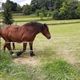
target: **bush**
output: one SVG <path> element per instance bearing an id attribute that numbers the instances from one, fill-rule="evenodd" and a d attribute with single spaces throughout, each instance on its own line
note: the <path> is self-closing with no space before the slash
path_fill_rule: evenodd
<path id="1" fill-rule="evenodd" d="M 52 17 L 54 19 L 58 19 L 59 17 L 59 10 L 54 10 Z"/>
<path id="2" fill-rule="evenodd" d="M 42 21 L 44 16 L 43 14 L 44 13 L 39 13 L 39 16 Z"/>
<path id="3" fill-rule="evenodd" d="M 53 12 L 52 11 L 48 11 L 47 13 L 47 17 L 51 17 Z"/>
<path id="4" fill-rule="evenodd" d="M 35 14 L 37 15 L 35 16 L 39 16 L 39 13 L 42 11 L 38 10 L 37 10 Z"/>
<path id="5" fill-rule="evenodd" d="M 32 14 L 32 7 L 29 5 L 27 4 L 22 7 L 22 11 L 24 15 L 28 15 Z"/>

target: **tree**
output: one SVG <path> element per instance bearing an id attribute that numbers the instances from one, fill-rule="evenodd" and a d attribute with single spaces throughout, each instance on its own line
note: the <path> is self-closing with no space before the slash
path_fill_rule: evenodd
<path id="1" fill-rule="evenodd" d="M 33 11 L 37 11 L 35 10 L 45 8 L 47 10 L 59 9 L 61 6 L 63 2 L 64 1 L 66 0 L 32 0 L 31 3 L 31 5 L 33 9 Z"/>
<path id="2" fill-rule="evenodd" d="M 30 4 L 32 8 L 32 12 L 35 12 L 37 8 L 38 9 L 39 9 L 38 0 L 31 0 L 31 4 Z"/>
<path id="3" fill-rule="evenodd" d="M 21 7 L 18 3 L 17 5 L 16 12 L 19 13 L 23 12 L 22 11 L 22 8 Z"/>
<path id="4" fill-rule="evenodd" d="M 22 7 L 22 11 L 24 15 L 30 15 L 32 13 L 32 9 L 30 5 L 27 4 Z"/>
<path id="5" fill-rule="evenodd" d="M 10 0 L 7 0 L 5 4 L 3 10 L 4 8 L 3 17 L 3 23 L 8 24 L 12 24 L 13 22 L 12 14 L 11 9 L 11 4 L 9 4 Z"/>
<path id="6" fill-rule="evenodd" d="M 65 0 L 62 4 L 62 5 L 58 10 L 57 8 L 57 12 L 54 14 L 53 12 L 53 18 L 56 19 L 75 19 L 79 18 L 79 14 L 78 16 L 79 10 L 78 12 L 79 9 L 78 4 L 78 0 L 68 0 L 70 1 Z M 55 10 L 54 11 L 55 13 Z M 57 16 L 56 17 L 56 15 L 57 15 Z"/>
<path id="7" fill-rule="evenodd" d="M 80 2 L 78 2 L 78 6 L 76 10 L 78 18 L 80 18 Z"/>
<path id="8" fill-rule="evenodd" d="M 57 10 L 54 10 L 52 17 L 54 19 L 58 19 L 59 17 L 59 10 L 55 9 Z"/>
<path id="9" fill-rule="evenodd" d="M 8 2 L 11 8 L 11 11 L 14 12 L 21 12 L 21 10 L 22 10 L 20 5 L 14 2 L 9 0 L 9 2 Z M 6 3 L 3 3 L 2 6 L 4 8 Z"/>
<path id="10" fill-rule="evenodd" d="M 48 10 L 51 9 L 52 5 L 52 0 L 32 0 L 31 3 L 33 13 L 34 12 L 38 9 L 46 8 L 44 9 Z"/>

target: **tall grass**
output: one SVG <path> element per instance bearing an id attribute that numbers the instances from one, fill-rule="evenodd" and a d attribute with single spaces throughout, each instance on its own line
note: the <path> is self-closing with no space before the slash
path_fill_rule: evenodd
<path id="1" fill-rule="evenodd" d="M 4 53 L 2 50 L 0 53 L 0 80 L 24 80 L 28 79 L 29 80 L 29 77 L 28 72 L 25 66 L 19 65 L 12 62 L 12 59 L 9 53 L 8 52 Z"/>
<path id="2" fill-rule="evenodd" d="M 60 60 L 55 60 L 55 61 L 50 63 L 46 63 L 43 68 L 43 70 L 45 74 L 46 75 L 45 80 L 80 80 L 80 70 L 76 70 L 78 69 L 74 66 L 70 64 L 63 60 L 62 60 L 58 59 Z"/>
<path id="3" fill-rule="evenodd" d="M 42 53 L 41 55 L 43 54 L 46 56 L 44 56 L 40 58 L 42 59 L 44 58 L 43 57 L 47 57 L 43 59 L 46 59 L 45 60 L 41 60 L 39 64 L 41 63 L 41 65 L 34 67 L 31 66 L 26 64 L 26 65 L 17 64 L 13 62 L 12 63 L 12 59 L 9 53 L 8 52 L 4 53 L 5 52 L 1 51 L 0 56 L 0 79 L 3 80 L 80 80 L 80 68 L 75 66 L 76 65 L 73 65 L 69 63 L 62 59 L 56 59 L 55 57 L 55 53 L 54 55 L 54 59 L 50 59 L 50 57 L 52 53 L 53 52 L 49 53 L 51 52 L 46 52 L 46 54 Z M 46 51 L 45 49 L 44 52 Z M 49 60 L 48 58 L 49 55 Z M 41 57 L 39 57 L 37 57 L 39 58 Z"/>

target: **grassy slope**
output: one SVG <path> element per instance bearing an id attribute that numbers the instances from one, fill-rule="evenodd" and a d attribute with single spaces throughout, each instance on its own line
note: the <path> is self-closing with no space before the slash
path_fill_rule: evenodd
<path id="1" fill-rule="evenodd" d="M 12 56 L 6 55 L 4 55 L 8 53 L 1 52 L 3 53 L 1 54 L 0 55 L 0 60 L 1 58 L 0 65 L 0 76 L 1 80 L 80 80 L 80 64 L 79 66 L 80 58 L 80 36 L 79 38 L 80 30 L 80 23 L 75 23 L 77 24 L 71 24 L 55 25 L 49 25 L 50 33 L 51 31 L 52 38 L 51 40 L 47 40 L 42 34 L 38 34 L 34 43 L 34 51 L 36 55 L 37 56 L 33 58 L 37 60 L 38 61 L 39 59 L 39 61 L 36 66 L 31 66 L 34 64 L 30 65 L 26 64 L 25 65 L 17 64 L 12 62 L 12 59 L 8 59 Z M 15 47 L 18 48 L 20 48 L 20 46 Z M 46 23 L 48 22 L 46 21 L 45 21 Z M 25 56 L 27 56 L 26 53 Z M 50 23 L 49 21 L 48 23 Z"/>

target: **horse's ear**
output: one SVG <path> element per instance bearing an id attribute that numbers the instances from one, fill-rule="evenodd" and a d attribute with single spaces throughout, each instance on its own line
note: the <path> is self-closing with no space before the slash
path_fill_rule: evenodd
<path id="1" fill-rule="evenodd" d="M 44 24 L 45 27 L 47 27 L 47 24 Z"/>
<path id="2" fill-rule="evenodd" d="M 42 28 L 40 29 L 43 30 L 47 27 L 47 24 L 43 24 Z"/>

